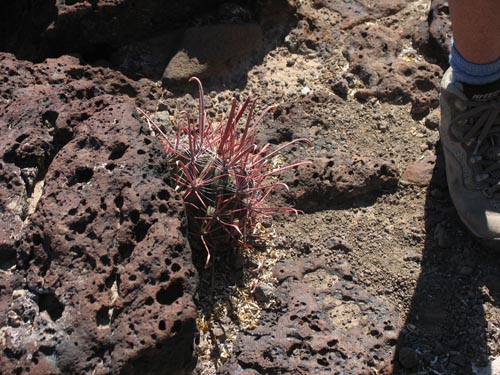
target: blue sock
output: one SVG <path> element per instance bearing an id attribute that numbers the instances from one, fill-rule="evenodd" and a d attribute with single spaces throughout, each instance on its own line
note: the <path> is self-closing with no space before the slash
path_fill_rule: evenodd
<path id="1" fill-rule="evenodd" d="M 467 61 L 457 50 L 454 45 L 452 45 L 450 57 L 450 64 L 453 69 L 453 71 L 456 81 L 472 85 L 481 85 L 494 82 L 500 79 L 500 59 L 490 63 L 484 64 L 477 64 Z"/>

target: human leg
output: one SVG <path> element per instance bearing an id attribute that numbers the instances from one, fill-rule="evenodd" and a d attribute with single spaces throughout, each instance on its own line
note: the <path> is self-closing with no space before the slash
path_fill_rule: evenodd
<path id="1" fill-rule="evenodd" d="M 493 62 L 500 58 L 500 1 L 496 0 L 449 0 L 449 4 L 451 16 L 454 41 L 454 45 L 464 59 L 472 63 L 479 64 L 485 64 Z"/>
<path id="2" fill-rule="evenodd" d="M 500 0 L 449 0 L 451 14 L 454 42 L 450 61 L 451 67 L 444 76 L 441 87 L 441 114 L 440 133 L 445 157 L 448 185 L 451 197 L 460 217 L 473 234 L 487 241 L 496 248 L 500 248 L 500 21 Z"/>

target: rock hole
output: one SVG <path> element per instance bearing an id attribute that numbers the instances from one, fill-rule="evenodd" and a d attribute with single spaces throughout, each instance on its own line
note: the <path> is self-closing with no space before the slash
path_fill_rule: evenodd
<path id="1" fill-rule="evenodd" d="M 164 320 L 161 320 L 158 325 L 158 328 L 162 331 L 166 330 L 166 325 Z"/>
<path id="2" fill-rule="evenodd" d="M 121 209 L 123 205 L 124 201 L 124 200 L 122 196 L 117 196 L 114 200 L 114 202 L 117 208 Z"/>
<path id="3" fill-rule="evenodd" d="M 87 167 L 77 167 L 73 176 L 68 179 L 68 183 L 67 183 L 70 187 L 78 183 L 85 183 L 90 181 L 93 176 L 93 171 L 91 168 Z"/>
<path id="4" fill-rule="evenodd" d="M 170 278 L 168 271 L 165 271 L 161 273 L 159 280 L 161 282 L 165 282 L 171 279 Z"/>
<path id="5" fill-rule="evenodd" d="M 115 270 L 113 270 L 110 276 L 109 276 L 105 279 L 104 283 L 107 289 L 111 289 L 116 281 L 117 285 L 119 282 L 119 276 L 116 275 Z"/>
<path id="6" fill-rule="evenodd" d="M 75 208 L 73 208 L 69 210 L 68 213 L 69 216 L 73 216 L 77 213 L 77 209 Z"/>
<path id="7" fill-rule="evenodd" d="M 381 331 L 380 333 L 377 329 L 373 329 L 370 331 L 370 335 L 378 338 L 378 337 L 382 336 Z"/>
<path id="8" fill-rule="evenodd" d="M 42 345 L 39 347 L 39 351 L 45 355 L 46 356 L 52 356 L 55 352 L 55 348 L 54 346 Z"/>
<path id="9" fill-rule="evenodd" d="M 14 358 L 19 360 L 20 359 L 22 355 L 21 352 L 14 353 L 10 348 L 6 348 L 4 349 L 3 350 L 4 354 L 8 357 L 6 358 L 14 359 Z"/>
<path id="10" fill-rule="evenodd" d="M 27 134 L 22 134 L 22 135 L 16 138 L 16 142 L 20 143 L 25 140 L 25 139 L 29 137 L 29 135 Z"/>
<path id="11" fill-rule="evenodd" d="M 430 91 L 435 89 L 435 87 L 433 83 L 431 81 L 423 79 L 419 79 L 417 80 L 416 80 L 415 84 L 420 91 L 425 92 Z"/>
<path id="12" fill-rule="evenodd" d="M 133 281 L 137 280 L 137 276 L 135 275 L 129 275 L 129 281 Z"/>
<path id="13" fill-rule="evenodd" d="M 140 215 L 139 211 L 137 210 L 132 210 L 129 214 L 130 220 L 135 224 L 139 221 Z"/>
<path id="14" fill-rule="evenodd" d="M 60 302 L 55 294 L 52 292 L 48 293 L 39 295 L 38 302 L 39 307 L 40 311 L 47 311 L 51 319 L 55 322 L 61 317 L 64 310 L 64 305 Z"/>
<path id="15" fill-rule="evenodd" d="M 35 233 L 32 238 L 33 243 L 36 247 L 37 246 L 43 243 L 43 240 L 40 234 L 36 233 Z"/>
<path id="16" fill-rule="evenodd" d="M 146 304 L 144 305 L 150 306 L 154 303 L 154 299 L 151 297 L 147 297 L 144 303 Z"/>
<path id="17" fill-rule="evenodd" d="M 181 270 L 181 266 L 179 264 L 175 263 L 173 265 L 172 263 L 171 269 L 173 272 L 177 272 Z"/>
<path id="18" fill-rule="evenodd" d="M 161 204 L 159 207 L 159 212 L 162 213 L 167 213 L 168 211 L 168 209 L 166 205 L 165 204 Z"/>
<path id="19" fill-rule="evenodd" d="M 327 342 L 327 344 L 330 348 L 331 347 L 337 346 L 338 342 L 338 340 L 334 339 L 335 340 L 331 340 Z"/>
<path id="20" fill-rule="evenodd" d="M 166 190 L 161 190 L 158 194 L 158 198 L 161 200 L 168 200 L 170 197 L 170 195 L 168 191 Z"/>
<path id="21" fill-rule="evenodd" d="M 106 306 L 102 306 L 96 313 L 96 324 L 99 326 L 106 326 L 110 324 L 109 310 L 111 310 Z"/>
<path id="22" fill-rule="evenodd" d="M 321 328 L 318 326 L 314 324 L 312 324 L 311 323 L 310 328 L 313 330 L 317 332 L 321 332 Z"/>
<path id="23" fill-rule="evenodd" d="M 166 288 L 162 288 L 157 292 L 156 297 L 157 302 L 163 305 L 170 305 L 183 296 L 184 292 L 182 282 L 180 279 L 176 279 Z"/>
<path id="24" fill-rule="evenodd" d="M 324 358 L 318 358 L 317 361 L 317 363 L 323 366 L 328 366 L 328 361 Z"/>
<path id="25" fill-rule="evenodd" d="M 0 269 L 5 270 L 9 269 L 10 268 L 16 264 L 16 253 L 15 249 L 9 246 L 3 245 L 5 246 L 0 246 Z"/>
<path id="26" fill-rule="evenodd" d="M 105 266 L 109 266 L 110 264 L 110 258 L 107 256 L 101 256 L 100 259 L 101 263 Z"/>
<path id="27" fill-rule="evenodd" d="M 141 149 L 139 149 L 138 151 L 137 149 L 137 154 L 142 155 L 146 153 L 147 152 Z"/>
<path id="28" fill-rule="evenodd" d="M 303 345 L 298 343 L 294 343 L 287 351 L 287 356 L 290 357 L 296 356 L 297 354 L 301 353 L 303 349 Z"/>
<path id="29" fill-rule="evenodd" d="M 110 171 L 113 171 L 115 169 L 116 165 L 113 163 L 108 163 L 110 164 L 106 164 L 105 168 Z"/>
<path id="30" fill-rule="evenodd" d="M 136 225 L 134 229 L 134 232 L 135 238 L 137 242 L 141 242 L 146 236 L 151 226 L 151 224 L 144 222 L 146 221 L 140 220 Z"/>
<path id="31" fill-rule="evenodd" d="M 129 146 L 121 142 L 116 145 L 111 153 L 108 158 L 109 160 L 113 160 L 120 159 L 124 154 L 128 148 Z"/>
<path id="32" fill-rule="evenodd" d="M 90 224 L 97 216 L 97 212 L 93 211 L 91 211 L 87 216 L 79 218 L 79 219 L 69 224 L 69 229 L 80 234 L 84 233 L 89 223 Z"/>
<path id="33" fill-rule="evenodd" d="M 128 259 L 131 255 L 135 247 L 135 246 L 132 242 L 128 241 L 127 242 L 121 243 L 120 243 L 118 247 L 118 251 L 120 255 L 122 260 Z"/>
<path id="34" fill-rule="evenodd" d="M 59 115 L 57 112 L 53 111 L 46 111 L 46 112 L 42 114 L 42 123 L 48 123 L 53 127 L 57 126 L 56 125 L 56 121 Z"/>
<path id="35" fill-rule="evenodd" d="M 77 245 L 73 245 L 69 250 L 70 253 L 74 253 L 76 259 L 82 256 L 84 252 L 82 248 L 81 247 Z"/>

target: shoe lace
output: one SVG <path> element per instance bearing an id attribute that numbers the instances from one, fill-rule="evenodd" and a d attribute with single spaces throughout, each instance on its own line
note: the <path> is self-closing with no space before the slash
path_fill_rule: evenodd
<path id="1" fill-rule="evenodd" d="M 459 137 L 459 141 L 474 148 L 470 157 L 470 162 L 477 166 L 479 172 L 475 176 L 476 182 L 483 183 L 487 186 L 483 191 L 489 196 L 497 195 L 500 191 L 500 98 L 486 102 L 468 101 L 464 103 L 467 109 L 455 118 L 454 123 L 467 124 L 471 125 L 462 137 Z"/>

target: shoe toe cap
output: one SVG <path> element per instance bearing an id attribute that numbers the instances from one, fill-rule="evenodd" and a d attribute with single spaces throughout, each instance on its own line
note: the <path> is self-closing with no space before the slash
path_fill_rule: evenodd
<path id="1" fill-rule="evenodd" d="M 462 219 L 471 232 L 477 237 L 484 240 L 493 241 L 497 241 L 500 248 L 500 213 L 492 211 L 480 211 L 476 209 L 467 210 L 462 216 Z"/>

